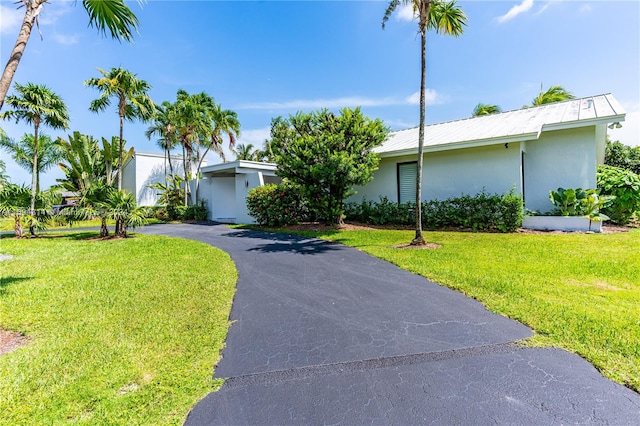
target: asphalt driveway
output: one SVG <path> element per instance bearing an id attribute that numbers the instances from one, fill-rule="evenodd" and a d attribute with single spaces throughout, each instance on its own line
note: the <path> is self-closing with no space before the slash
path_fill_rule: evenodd
<path id="1" fill-rule="evenodd" d="M 187 417 L 187 425 L 260 424 L 564 424 L 569 423 L 640 424 L 640 395 L 601 376 L 587 361 L 560 349 L 523 349 L 513 342 L 531 336 L 531 331 L 522 324 L 488 312 L 481 304 L 462 295 L 354 249 L 326 241 L 258 231 L 229 229 L 223 225 L 149 225 L 138 232 L 167 235 L 203 241 L 229 253 L 240 271 L 230 320 L 232 324 L 215 377 L 227 379 L 223 387 L 200 402 Z"/>

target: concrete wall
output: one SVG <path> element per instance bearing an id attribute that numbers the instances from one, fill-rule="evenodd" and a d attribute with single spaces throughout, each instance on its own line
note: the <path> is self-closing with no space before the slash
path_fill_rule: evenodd
<path id="1" fill-rule="evenodd" d="M 552 210 L 553 206 L 549 199 L 549 190 L 555 190 L 559 187 L 568 188 L 580 188 L 587 189 L 596 187 L 596 131 L 595 126 L 590 127 L 544 132 L 538 140 L 527 142 L 524 157 L 525 205 L 527 209 L 547 212 Z"/>
<path id="2" fill-rule="evenodd" d="M 235 196 L 236 218 L 236 223 L 244 223 L 246 224 L 255 223 L 255 219 L 249 215 L 246 205 L 246 198 L 250 189 L 264 185 L 264 178 L 262 172 L 257 171 L 244 174 L 237 174 L 235 177 Z"/>
<path id="3" fill-rule="evenodd" d="M 207 207 L 209 211 L 209 217 L 211 220 L 228 223 L 236 223 L 235 188 L 235 177 L 217 177 L 212 179 L 210 178 L 201 180 L 200 197 L 207 200 Z"/>
<path id="4" fill-rule="evenodd" d="M 507 149 L 503 144 L 485 147 L 463 149 L 450 151 L 428 153 L 424 154 L 422 197 L 425 201 L 433 199 L 444 199 L 465 194 L 473 195 L 480 192 L 484 189 L 490 193 L 506 193 L 514 186 L 517 192 L 521 192 L 521 176 L 520 143 L 509 143 Z M 379 169 L 375 172 L 373 181 L 364 187 L 355 188 L 358 193 L 348 199 L 351 201 L 359 201 L 365 198 L 376 201 L 383 195 L 394 201 L 398 201 L 397 178 L 397 164 L 416 160 L 416 156 L 385 157 L 380 162 Z"/>

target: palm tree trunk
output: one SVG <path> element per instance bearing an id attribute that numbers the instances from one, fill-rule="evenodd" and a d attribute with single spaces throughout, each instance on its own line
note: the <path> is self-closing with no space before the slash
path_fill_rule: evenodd
<path id="1" fill-rule="evenodd" d="M 0 82 L 0 109 L 1 111 L 8 91 L 30 36 L 35 20 L 39 14 L 44 4 L 44 0 L 33 0 L 35 1 L 25 3 L 26 10 L 22 25 L 15 44 L 8 61 L 4 69 Z"/>
<path id="2" fill-rule="evenodd" d="M 118 191 L 122 190 L 122 175 L 123 169 L 122 171 L 123 155 L 123 128 L 124 116 L 120 114 L 120 119 L 119 142 L 119 151 L 118 156 L 119 154 L 118 163 Z"/>
<path id="3" fill-rule="evenodd" d="M 101 222 L 100 237 L 108 237 L 109 235 L 109 233 L 107 225 L 107 220 L 105 216 L 101 217 Z"/>
<path id="4" fill-rule="evenodd" d="M 34 120 L 34 149 L 33 164 L 32 173 L 31 196 L 29 214 L 31 217 L 29 229 L 31 236 L 35 235 L 33 219 L 35 216 L 35 201 L 37 194 L 37 187 L 38 181 L 37 177 L 38 171 L 38 141 L 39 125 L 37 117 Z"/>
<path id="5" fill-rule="evenodd" d="M 420 100 L 420 112 L 419 135 L 416 186 L 415 229 L 415 236 L 410 245 L 425 245 L 422 229 L 421 199 L 422 181 L 423 157 L 424 138 L 425 114 L 426 69 L 426 26 L 421 32 L 421 77 Z M 428 15 L 428 5 L 427 7 L 427 17 Z"/>
<path id="6" fill-rule="evenodd" d="M 15 213 L 14 218 L 14 229 L 15 237 L 17 238 L 21 238 L 25 235 L 24 234 L 21 222 L 21 215 Z"/>

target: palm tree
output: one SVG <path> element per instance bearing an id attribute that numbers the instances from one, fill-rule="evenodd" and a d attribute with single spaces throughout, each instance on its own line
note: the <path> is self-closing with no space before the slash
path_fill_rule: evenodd
<path id="1" fill-rule="evenodd" d="M 28 171 L 34 171 L 33 159 L 37 150 L 38 161 L 36 167 L 36 177 L 35 181 L 36 187 L 36 192 L 40 191 L 39 177 L 41 173 L 49 169 L 61 159 L 62 153 L 59 143 L 47 135 L 41 133 L 38 138 L 38 147 L 35 146 L 35 136 L 30 134 L 25 134 L 21 140 L 17 142 L 9 138 L 4 138 L 0 139 L 0 146 L 10 153 L 12 158 L 19 166 Z"/>
<path id="2" fill-rule="evenodd" d="M 29 215 L 35 217 L 35 202 L 38 189 L 38 164 L 39 130 L 41 125 L 45 125 L 54 129 L 64 129 L 68 128 L 69 115 L 65 104 L 61 98 L 45 86 L 28 83 L 23 86 L 15 82 L 14 86 L 18 95 L 7 96 L 7 102 L 13 109 L 0 113 L 0 119 L 15 119 L 16 123 L 22 120 L 34 127 L 31 196 Z M 34 235 L 34 228 L 30 225 L 30 233 Z"/>
<path id="3" fill-rule="evenodd" d="M 257 150 L 254 150 L 254 144 L 238 144 L 235 149 L 232 150 L 235 155 L 237 160 L 256 161 L 256 155 L 261 155 L 261 151 Z"/>
<path id="4" fill-rule="evenodd" d="M 502 109 L 498 105 L 478 103 L 474 109 L 471 117 L 476 117 L 486 115 L 490 115 L 502 112 Z"/>
<path id="5" fill-rule="evenodd" d="M 204 143 L 206 143 L 206 148 L 204 154 L 200 157 L 199 155 L 196 173 L 196 181 L 195 202 L 198 203 L 199 176 L 202 162 L 209 151 L 211 149 L 219 155 L 226 163 L 226 159 L 222 148 L 223 142 L 223 135 L 226 134 L 229 140 L 229 147 L 231 150 L 235 146 L 236 140 L 240 135 L 240 123 L 237 117 L 237 113 L 233 111 L 222 109 L 220 104 L 206 102 L 207 112 L 212 125 L 212 129 L 208 138 L 204 139 Z"/>
<path id="6" fill-rule="evenodd" d="M 160 148 L 162 148 L 165 155 L 165 182 L 168 178 L 167 171 L 167 161 L 169 166 L 169 175 L 174 175 L 171 159 L 171 151 L 177 146 L 177 138 L 175 108 L 171 103 L 165 101 L 160 105 L 156 105 L 156 112 L 154 116 L 152 125 L 150 125 L 145 133 L 146 137 L 150 140 L 152 136 L 158 136 L 157 143 Z"/>
<path id="7" fill-rule="evenodd" d="M 138 21 L 135 15 L 126 5 L 124 0 L 82 0 L 82 4 L 89 16 L 89 26 L 95 26 L 104 36 L 108 31 L 113 39 L 130 41 L 138 25 Z M 0 110 L 2 110 L 4 101 L 33 28 L 43 7 L 47 0 L 23 0 L 19 2 L 25 9 L 25 15 L 16 42 L 0 79 Z"/>
<path id="8" fill-rule="evenodd" d="M 467 26 L 467 18 L 463 10 L 456 6 L 455 0 L 448 2 L 437 0 L 391 0 L 382 19 L 382 29 L 395 10 L 401 5 L 412 5 L 414 14 L 418 19 L 418 29 L 421 39 L 421 75 L 420 98 L 420 114 L 417 169 L 416 192 L 416 209 L 415 213 L 416 227 L 415 237 L 410 244 L 414 245 L 424 245 L 425 243 L 422 231 L 421 196 L 424 141 L 426 80 L 426 32 L 431 29 L 440 34 L 458 36 L 463 33 L 463 26 Z"/>
<path id="9" fill-rule="evenodd" d="M 110 105 L 112 97 L 118 99 L 117 111 L 120 119 L 119 136 L 118 190 L 122 190 L 123 148 L 123 129 L 125 120 L 131 121 L 138 119 L 145 121 L 150 120 L 155 112 L 155 105 L 148 95 L 151 86 L 145 81 L 137 78 L 135 74 L 121 68 L 113 68 L 108 72 L 98 69 L 102 76 L 101 78 L 92 78 L 84 82 L 85 86 L 93 87 L 101 91 L 101 96 L 91 102 L 89 109 L 94 112 L 99 112 L 104 110 Z"/>
<path id="10" fill-rule="evenodd" d="M 542 89 L 542 84 L 541 89 L 539 94 L 533 100 L 531 106 L 538 106 L 551 103 L 560 102 L 568 100 L 575 99 L 575 96 L 571 92 L 559 85 L 555 85 L 550 87 L 547 91 L 543 92 Z"/>

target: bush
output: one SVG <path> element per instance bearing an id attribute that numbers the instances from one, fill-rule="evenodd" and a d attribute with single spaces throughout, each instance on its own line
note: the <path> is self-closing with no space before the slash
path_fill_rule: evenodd
<path id="1" fill-rule="evenodd" d="M 640 176 L 628 170 L 613 166 L 599 165 L 597 172 L 597 185 L 602 195 L 616 196 L 609 206 L 603 209 L 604 213 L 610 218 L 613 223 L 621 225 L 625 225 L 629 223 L 635 212 L 640 211 Z"/>
<path id="2" fill-rule="evenodd" d="M 521 226 L 524 214 L 522 197 L 511 191 L 503 195 L 496 194 L 492 195 L 482 192 L 473 196 L 463 194 L 459 197 L 453 197 L 442 201 L 438 200 L 427 201 L 422 204 L 422 217 L 423 227 L 427 229 L 437 229 L 454 227 L 467 228 L 479 231 L 490 231 L 513 232 Z M 372 202 L 364 199 L 361 203 L 348 203 L 345 211 L 348 219 L 375 225 L 391 224 L 398 225 L 414 225 L 415 203 L 400 204 L 389 201 L 386 197 L 381 197 L 380 202 Z"/>
<path id="3" fill-rule="evenodd" d="M 285 182 L 278 184 L 269 184 L 251 189 L 246 199 L 247 207 L 250 215 L 255 218 L 258 224 L 269 226 L 279 226 L 292 224 L 296 224 L 308 216 L 309 210 L 306 203 L 303 199 L 299 188 L 291 183 Z"/>
<path id="4" fill-rule="evenodd" d="M 204 206 L 204 202 L 200 205 L 188 206 L 184 212 L 182 217 L 179 219 L 184 220 L 191 220 L 202 221 L 207 220 L 208 214 L 208 209 Z"/>

